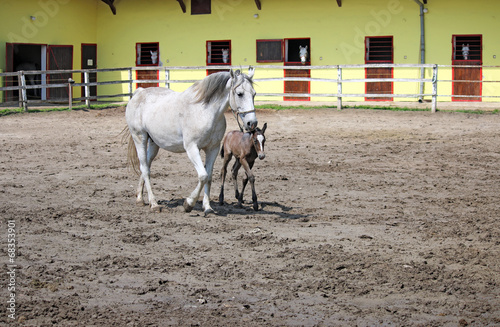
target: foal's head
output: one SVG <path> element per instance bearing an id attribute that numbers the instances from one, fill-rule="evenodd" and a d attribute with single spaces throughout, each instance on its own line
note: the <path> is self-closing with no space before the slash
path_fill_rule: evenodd
<path id="1" fill-rule="evenodd" d="M 262 129 L 258 128 L 255 129 L 252 133 L 252 140 L 256 151 L 260 160 L 264 159 L 265 157 L 264 147 L 265 141 L 265 136 L 264 134 L 267 127 L 267 123 L 265 123 Z"/>

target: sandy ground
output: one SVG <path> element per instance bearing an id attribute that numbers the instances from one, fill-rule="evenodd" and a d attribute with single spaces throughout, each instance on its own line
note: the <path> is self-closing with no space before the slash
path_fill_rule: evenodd
<path id="1" fill-rule="evenodd" d="M 211 199 L 217 214 L 204 219 L 200 202 L 191 213 L 185 213 L 181 202 L 196 187 L 196 172 L 185 154 L 161 153 L 153 165 L 152 185 L 165 209 L 160 214 L 135 205 L 134 192 L 138 179 L 126 169 L 126 148 L 117 136 L 125 125 L 124 108 L 102 110 L 20 114 L 0 118 L 0 180 L 1 254 L 0 324 L 31 326 L 335 326 L 500 326 L 500 115 L 474 114 L 312 109 L 258 112 L 260 124 L 268 122 L 266 159 L 254 165 L 260 210 L 253 211 L 248 190 L 243 208 L 237 208 L 230 181 L 226 182 L 226 204 L 218 206 L 220 157 L 217 161 Z M 16 253 L 12 267 L 8 259 L 8 224 L 15 224 Z M 15 284 L 15 320 L 9 317 L 10 282 Z M 227 115 L 229 131 L 237 126 L 231 114 Z"/>

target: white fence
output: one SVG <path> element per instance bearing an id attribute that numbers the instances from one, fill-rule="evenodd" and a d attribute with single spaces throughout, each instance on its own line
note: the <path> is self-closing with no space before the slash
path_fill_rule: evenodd
<path id="1" fill-rule="evenodd" d="M 500 98 L 500 89 L 496 92 L 496 87 L 500 81 L 494 80 L 486 80 L 476 81 L 466 80 L 438 79 L 438 69 L 443 67 L 447 69 L 453 67 L 491 69 L 495 69 L 494 77 L 499 75 L 499 66 L 452 66 L 429 64 L 422 65 L 414 64 L 374 64 L 368 65 L 301 66 L 284 66 L 266 65 L 256 66 L 257 72 L 255 80 L 260 88 L 257 96 L 272 97 L 293 97 L 302 98 L 315 97 L 336 99 L 338 109 L 342 108 L 343 98 L 413 98 L 418 99 L 431 98 L 431 111 L 436 112 L 438 97 L 469 98 Z M 169 88 L 178 83 L 192 83 L 202 78 L 194 79 L 172 79 L 171 76 L 180 72 L 204 72 L 208 70 L 247 69 L 249 66 L 237 66 L 233 67 L 223 66 L 201 66 L 197 67 L 136 67 L 103 69 L 44 71 L 24 71 L 5 73 L 0 73 L 0 77 L 4 86 L 0 87 L 0 92 L 18 91 L 19 106 L 28 111 L 28 104 L 40 101 L 30 100 L 28 94 L 29 90 L 39 90 L 43 92 L 52 88 L 67 88 L 67 98 L 70 108 L 73 101 L 84 101 L 89 107 L 92 100 L 131 97 L 136 84 L 143 83 L 156 83 Z M 378 82 L 409 83 L 420 84 L 419 91 L 411 93 L 374 94 L 346 92 L 346 86 L 350 83 L 376 83 Z M 278 82 L 302 81 L 320 83 L 329 83 L 333 86 L 326 89 L 334 92 L 310 93 L 271 93 L 259 92 L 266 89 L 266 82 Z M 496 95 L 450 95 L 438 94 L 438 84 L 449 82 L 476 83 L 495 85 L 495 92 L 489 92 Z M 417 78 L 365 78 L 353 78 L 347 77 L 354 70 L 364 70 L 368 68 L 391 68 L 395 71 L 409 69 L 417 70 Z M 82 74 L 82 83 L 77 83 L 72 79 L 59 81 L 52 79 L 50 83 L 33 84 L 27 83 L 27 76 L 34 75 L 42 76 L 41 81 L 47 81 L 47 78 L 56 74 Z M 308 70 L 312 73 L 319 72 L 328 74 L 328 78 L 320 77 L 284 77 L 283 71 L 288 69 L 297 70 Z M 91 96 L 90 87 L 105 86 L 109 85 L 122 85 L 118 89 L 122 91 L 109 94 L 102 94 Z M 145 80 L 134 78 L 134 71 L 158 71 L 158 79 Z M 106 73 L 117 73 L 119 76 L 107 81 L 90 82 L 90 75 L 96 73 L 100 75 Z M 269 72 L 280 71 L 280 76 L 258 78 L 260 70 Z M 82 87 L 82 96 L 78 98 L 73 98 L 72 91 L 75 87 Z M 424 82 L 432 85 L 430 92 L 422 93 Z M 420 75 L 420 71 L 428 73 Z"/>

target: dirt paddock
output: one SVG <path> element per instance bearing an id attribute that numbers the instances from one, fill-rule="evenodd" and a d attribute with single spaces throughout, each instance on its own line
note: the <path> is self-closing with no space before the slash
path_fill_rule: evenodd
<path id="1" fill-rule="evenodd" d="M 226 181 L 226 204 L 217 205 L 221 159 L 216 160 L 211 204 L 218 214 L 204 218 L 200 202 L 191 213 L 185 213 L 181 202 L 196 186 L 196 173 L 186 155 L 162 151 L 153 165 L 152 184 L 164 209 L 160 214 L 135 205 L 134 194 L 137 178 L 126 169 L 126 147 L 117 136 L 125 125 L 124 108 L 101 110 L 22 114 L 0 117 L 0 201 L 2 249 L 0 324 L 35 326 L 439 326 L 500 326 L 500 114 L 475 115 L 443 112 L 439 113 L 312 109 L 257 112 L 260 123 L 268 122 L 265 160 L 256 162 L 254 167 L 260 211 L 253 211 L 249 189 L 241 209 L 233 196 L 232 181 Z M 15 223 L 15 320 L 9 317 L 10 282 L 7 237 L 8 224 Z M 228 130 L 238 127 L 231 114 L 227 115 Z"/>

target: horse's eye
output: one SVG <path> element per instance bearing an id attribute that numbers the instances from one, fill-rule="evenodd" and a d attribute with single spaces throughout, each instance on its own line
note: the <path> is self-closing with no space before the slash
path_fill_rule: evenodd
<path id="1" fill-rule="evenodd" d="M 238 97 L 243 97 L 244 94 L 242 93 L 237 93 Z"/>

